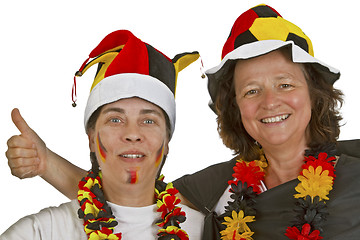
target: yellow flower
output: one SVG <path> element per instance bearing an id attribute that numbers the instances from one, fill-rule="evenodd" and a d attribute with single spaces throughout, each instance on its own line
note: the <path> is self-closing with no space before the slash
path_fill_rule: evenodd
<path id="1" fill-rule="evenodd" d="M 252 236 L 254 232 L 251 232 L 250 228 L 247 225 L 247 223 L 255 221 L 254 216 L 248 216 L 244 217 L 244 213 L 241 209 L 238 215 L 236 211 L 232 211 L 232 218 L 230 217 L 226 217 L 224 218 L 225 222 L 222 224 L 227 225 L 226 229 L 220 232 L 223 240 L 230 240 L 234 239 L 237 240 L 242 238 L 250 240 L 252 240 L 251 236 Z"/>
<path id="2" fill-rule="evenodd" d="M 100 210 L 95 206 L 96 205 L 88 202 L 86 202 L 85 205 L 84 214 L 86 215 L 90 213 L 91 213 L 95 216 L 97 216 Z"/>
<path id="3" fill-rule="evenodd" d="M 100 184 L 98 180 L 99 179 L 90 179 L 92 178 L 88 179 L 88 180 L 84 186 L 84 187 L 88 187 L 86 188 L 91 189 L 91 187 L 96 185 L 97 183 L 100 187 Z"/>
<path id="4" fill-rule="evenodd" d="M 92 199 L 91 192 L 82 190 L 79 190 L 78 193 L 78 199 L 80 203 L 84 198 L 86 198 L 90 200 Z"/>
<path id="5" fill-rule="evenodd" d="M 254 160 L 254 163 L 257 164 L 255 165 L 260 167 L 263 172 L 266 167 L 267 169 L 268 164 L 265 162 L 267 161 L 258 160 Z"/>
<path id="6" fill-rule="evenodd" d="M 265 155 L 263 154 L 260 155 L 260 160 L 255 160 L 256 164 L 261 168 L 264 169 L 268 167 L 267 160 L 265 159 Z"/>
<path id="7" fill-rule="evenodd" d="M 114 234 L 109 234 L 103 233 L 99 231 L 98 231 L 91 233 L 89 236 L 89 240 L 106 240 L 104 239 L 111 240 L 118 240 L 119 238 Z"/>
<path id="8" fill-rule="evenodd" d="M 305 198 L 308 194 L 312 199 L 316 196 L 319 196 L 320 200 L 330 200 L 327 196 L 332 189 L 333 177 L 329 176 L 329 170 L 322 171 L 322 167 L 318 166 L 315 170 L 313 166 L 309 166 L 309 168 L 303 170 L 303 176 L 300 175 L 298 178 L 300 182 L 295 189 L 298 193 L 293 196 L 296 198 Z"/>

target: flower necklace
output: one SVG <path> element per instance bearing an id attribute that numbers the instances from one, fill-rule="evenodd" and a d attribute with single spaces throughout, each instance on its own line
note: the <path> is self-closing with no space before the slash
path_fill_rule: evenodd
<path id="1" fill-rule="evenodd" d="M 116 240 L 122 239 L 121 233 L 114 233 L 114 227 L 118 224 L 110 208 L 105 200 L 101 185 L 102 175 L 100 170 L 97 175 L 93 171 L 89 171 L 87 176 L 82 179 L 79 183 L 78 199 L 80 206 L 78 212 L 79 218 L 84 219 L 84 230 L 87 235 L 89 240 L 99 240 L 103 239 Z M 174 195 L 179 191 L 174 188 L 172 183 L 167 184 L 163 182 L 163 175 L 156 181 L 155 192 L 156 203 L 158 208 L 157 212 L 161 212 L 161 219 L 155 222 L 157 226 L 161 227 L 158 232 L 158 239 L 163 240 L 175 239 L 176 240 L 188 240 L 189 238 L 187 233 L 178 225 L 186 220 L 185 212 L 181 211 L 181 207 L 176 206 L 182 201 Z"/>
<path id="2" fill-rule="evenodd" d="M 328 157 L 327 153 L 321 152 L 317 158 L 310 156 L 304 158 L 305 162 L 302 166 L 302 170 L 297 179 L 301 182 L 294 188 L 298 193 L 293 196 L 297 199 L 296 205 L 294 210 L 296 213 L 295 223 L 292 227 L 288 227 L 285 234 L 290 239 L 302 239 L 317 240 L 322 238 L 319 234 L 322 232 L 321 223 L 326 220 L 327 212 L 325 200 L 330 200 L 327 196 L 332 188 L 335 175 L 334 163 L 335 157 Z M 224 219 L 224 225 L 226 225 L 226 229 L 220 232 L 223 240 L 252 240 L 253 233 L 247 224 L 254 221 L 256 212 L 254 208 L 255 202 L 255 198 L 261 191 L 260 187 L 265 178 L 265 169 L 268 165 L 262 150 L 260 160 L 256 160 L 249 162 L 239 159 L 234 167 L 233 180 L 229 181 L 231 196 L 233 200 L 228 202 L 229 206 L 225 206 L 225 212 L 227 215 Z"/>

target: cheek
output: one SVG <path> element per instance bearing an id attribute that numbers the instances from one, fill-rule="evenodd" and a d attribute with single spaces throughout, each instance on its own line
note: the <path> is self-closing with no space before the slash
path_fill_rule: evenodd
<path id="1" fill-rule="evenodd" d="M 97 152 L 99 157 L 102 162 L 105 163 L 106 161 L 107 151 L 101 140 L 101 137 L 99 132 L 98 131 L 96 140 Z"/>
<path id="2" fill-rule="evenodd" d="M 252 120 L 256 120 L 256 110 L 257 108 L 254 103 L 253 103 L 249 101 L 237 101 L 237 105 L 238 105 L 240 111 L 241 117 L 244 127 L 249 124 Z"/>
<path id="3" fill-rule="evenodd" d="M 293 108 L 298 111 L 305 117 L 310 116 L 311 114 L 311 102 L 310 98 L 308 94 L 298 94 L 288 98 L 288 104 Z"/>
<path id="4" fill-rule="evenodd" d="M 158 167 L 162 161 L 164 156 L 165 150 L 165 144 L 163 141 L 163 143 L 159 149 L 156 154 L 155 166 Z"/>

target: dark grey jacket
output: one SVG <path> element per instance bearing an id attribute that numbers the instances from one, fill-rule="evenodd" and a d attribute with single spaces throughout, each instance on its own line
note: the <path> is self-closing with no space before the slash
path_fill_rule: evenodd
<path id="1" fill-rule="evenodd" d="M 360 140 L 352 140 L 348 141 L 339 141 L 337 148 L 337 155 L 340 157 L 335 169 L 336 178 L 334 182 L 333 190 L 329 194 L 330 199 L 327 204 L 329 215 L 323 226 L 323 233 L 320 235 L 329 240 L 352 239 L 360 239 Z M 232 178 L 233 168 L 237 159 L 235 158 L 229 161 L 213 165 L 209 167 L 191 175 L 186 175 L 174 182 L 175 187 L 191 202 L 202 212 L 206 215 L 203 240 L 215 240 L 220 239 L 219 231 L 224 228 L 223 222 L 223 216 L 219 216 L 213 211 L 214 207 L 228 186 L 228 181 Z M 272 240 L 287 239 L 284 234 L 288 226 L 290 226 L 294 218 L 293 208 L 296 200 L 293 196 L 296 193 L 294 188 L 300 182 L 296 179 L 293 180 L 262 193 L 256 197 L 256 221 L 249 224 L 250 229 L 256 233 L 252 236 L 256 240 Z"/>

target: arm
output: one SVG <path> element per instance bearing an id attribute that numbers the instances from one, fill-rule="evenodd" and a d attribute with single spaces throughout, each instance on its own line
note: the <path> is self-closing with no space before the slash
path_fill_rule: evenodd
<path id="1" fill-rule="evenodd" d="M 20 114 L 19 109 L 14 109 L 11 114 L 13 122 L 20 132 L 20 135 L 13 136 L 7 141 L 8 148 L 6 155 L 11 172 L 15 176 L 21 179 L 37 176 L 38 175 L 53 186 L 70 199 L 75 199 L 77 196 L 77 186 L 80 179 L 87 174 L 86 171 L 72 164 L 47 148 L 44 142 L 27 124 Z"/>

